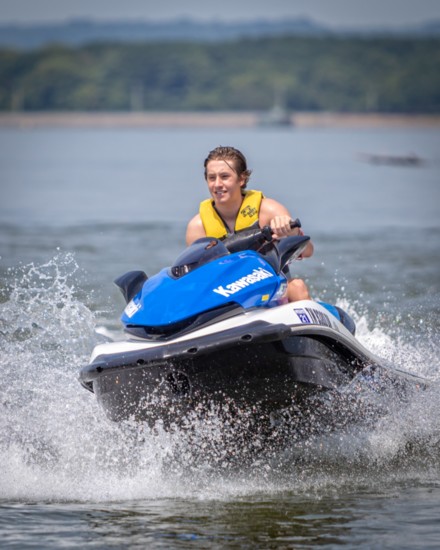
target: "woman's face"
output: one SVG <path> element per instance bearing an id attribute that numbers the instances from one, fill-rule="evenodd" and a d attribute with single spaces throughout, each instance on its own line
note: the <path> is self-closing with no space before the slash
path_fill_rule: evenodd
<path id="1" fill-rule="evenodd" d="M 238 175 L 235 169 L 234 161 L 228 160 L 210 160 L 206 167 L 206 178 L 209 190 L 214 200 L 215 204 L 224 204 L 236 200 L 242 200 L 242 187 L 245 183 L 245 177 Z"/>

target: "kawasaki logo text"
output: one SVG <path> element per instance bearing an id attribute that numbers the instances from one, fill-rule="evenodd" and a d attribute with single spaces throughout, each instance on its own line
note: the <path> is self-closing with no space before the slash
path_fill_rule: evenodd
<path id="1" fill-rule="evenodd" d="M 269 278 L 275 276 L 270 272 L 260 267 L 260 268 L 252 270 L 252 272 L 229 284 L 224 287 L 220 286 L 212 290 L 225 297 L 232 295 L 244 288 L 256 283 L 264 279 Z"/>

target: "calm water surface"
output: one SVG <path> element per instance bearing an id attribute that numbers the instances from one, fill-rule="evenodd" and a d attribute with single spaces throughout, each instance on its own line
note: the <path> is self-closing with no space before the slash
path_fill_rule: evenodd
<path id="1" fill-rule="evenodd" d="M 0 546 L 7 548 L 97 547 L 102 548 L 306 548 L 314 547 L 437 548 L 439 544 L 440 470 L 439 327 L 440 281 L 440 131 L 436 129 L 306 130 L 92 130 L 51 128 L 35 130 L 0 129 L 0 366 L 3 384 L 0 393 Z M 379 423 L 299 443 L 241 468 L 231 468 L 222 457 L 234 448 L 220 439 L 217 420 L 198 426 L 204 443 L 197 448 L 182 434 L 109 423 L 90 394 L 80 387 L 76 376 L 103 332 L 120 337 L 118 317 L 124 304 L 111 280 L 129 269 L 143 269 L 150 275 L 172 262 L 183 246 L 185 224 L 206 194 L 201 165 L 209 149 L 227 143 L 243 149 L 253 170 L 251 185 L 288 205 L 315 241 L 315 257 L 297 264 L 298 274 L 307 279 L 314 295 L 347 308 L 357 321 L 359 340 L 372 351 L 408 371 L 427 377 L 434 386 L 405 405 L 398 404 Z M 417 154 L 425 161 L 419 167 L 375 166 L 361 161 L 359 153 Z"/>

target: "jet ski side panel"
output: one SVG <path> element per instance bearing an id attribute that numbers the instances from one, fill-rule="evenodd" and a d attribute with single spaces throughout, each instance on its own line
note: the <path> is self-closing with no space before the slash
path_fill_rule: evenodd
<path id="1" fill-rule="evenodd" d="M 292 331 L 291 327 L 260 322 L 247 327 L 244 333 L 242 327 L 210 335 L 205 338 L 103 357 L 99 357 L 81 372 L 81 381 L 84 386 L 94 391 L 99 402 L 111 419 L 120 420 L 133 416 L 139 419 L 153 421 L 175 416 L 175 420 L 198 405 L 209 402 L 222 404 L 227 399 L 247 407 L 260 406 L 269 411 L 274 411 L 318 392 L 336 388 L 348 384 L 365 365 L 373 363 L 371 357 L 364 356 L 349 347 L 349 341 L 340 335 L 340 349 L 333 346 L 333 339 L 327 327 L 311 332 L 311 327 L 299 327 Z"/>

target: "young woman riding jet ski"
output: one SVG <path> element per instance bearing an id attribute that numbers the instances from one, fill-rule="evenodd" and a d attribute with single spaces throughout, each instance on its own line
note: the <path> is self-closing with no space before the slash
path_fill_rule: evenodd
<path id="1" fill-rule="evenodd" d="M 185 237 L 188 246 L 198 239 L 209 236 L 221 239 L 238 231 L 252 227 L 259 227 L 270 226 L 275 239 L 279 239 L 287 236 L 304 235 L 303 231 L 299 227 L 291 228 L 292 217 L 286 207 L 274 200 L 264 196 L 262 192 L 246 189 L 251 173 L 247 166 L 246 158 L 240 151 L 232 147 L 224 147 L 220 146 L 211 151 L 204 162 L 205 178 L 212 198 L 204 201 L 200 204 L 199 213 L 190 220 Z M 289 302 L 311 299 L 306 285 L 302 279 L 288 277 L 287 297 Z M 314 251 L 313 243 L 309 241 L 301 256 L 310 257 Z"/>

